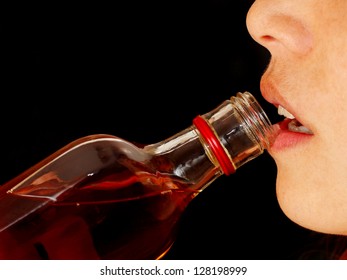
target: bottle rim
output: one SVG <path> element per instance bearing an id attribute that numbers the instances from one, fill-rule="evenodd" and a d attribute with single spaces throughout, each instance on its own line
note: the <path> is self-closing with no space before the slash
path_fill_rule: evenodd
<path id="1" fill-rule="evenodd" d="M 253 136 L 258 140 L 256 140 L 261 146 L 263 150 L 269 148 L 273 140 L 274 131 L 271 122 L 266 114 L 258 102 L 255 98 L 251 93 L 247 91 L 243 93 L 237 93 L 237 95 L 231 98 L 233 105 L 239 112 L 243 119 L 247 125 L 248 129 L 251 131 Z"/>

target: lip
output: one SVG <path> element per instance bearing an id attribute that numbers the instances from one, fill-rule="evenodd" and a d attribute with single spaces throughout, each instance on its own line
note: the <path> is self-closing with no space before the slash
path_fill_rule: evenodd
<path id="1" fill-rule="evenodd" d="M 292 148 L 300 144 L 302 144 L 309 140 L 313 137 L 313 135 L 290 131 L 288 129 L 288 123 L 292 120 L 287 118 L 282 121 L 278 123 L 273 125 L 273 126 L 277 133 L 276 137 L 269 150 L 274 152 L 286 149 L 288 148 Z"/>
<path id="2" fill-rule="evenodd" d="M 277 135 L 274 141 L 269 150 L 274 151 L 278 151 L 289 148 L 293 148 L 298 145 L 306 142 L 312 138 L 314 134 L 307 134 L 298 132 L 288 131 L 288 123 L 293 120 L 286 118 L 284 120 L 277 123 L 273 125 L 275 130 L 277 131 Z M 286 100 L 283 95 L 281 95 L 277 88 L 267 80 L 263 79 L 262 78 L 260 86 L 261 92 L 265 100 L 270 103 L 277 107 L 281 105 L 294 115 L 299 122 L 302 123 L 300 119 L 298 118 L 294 108 Z"/>
<path id="3" fill-rule="evenodd" d="M 295 116 L 297 115 L 295 112 L 294 108 L 291 107 L 291 106 L 280 93 L 276 87 L 271 83 L 262 79 L 260 84 L 260 88 L 262 95 L 266 101 L 272 104 L 277 108 L 280 105 L 290 112 L 292 114 Z"/>

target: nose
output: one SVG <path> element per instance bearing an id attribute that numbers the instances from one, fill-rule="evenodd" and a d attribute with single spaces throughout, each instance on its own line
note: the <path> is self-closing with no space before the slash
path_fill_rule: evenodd
<path id="1" fill-rule="evenodd" d="M 305 23 L 305 18 L 298 10 L 298 2 L 290 0 L 285 1 L 283 0 L 278 1 L 270 0 L 256 0 L 251 7 L 248 12 L 246 21 L 248 30 L 253 39 L 269 50 L 272 55 L 282 54 L 288 52 L 298 55 L 306 55 L 312 48 L 312 36 L 309 30 L 307 21 Z"/>

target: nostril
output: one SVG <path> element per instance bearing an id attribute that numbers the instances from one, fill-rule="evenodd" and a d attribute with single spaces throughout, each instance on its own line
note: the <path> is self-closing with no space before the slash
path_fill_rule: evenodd
<path id="1" fill-rule="evenodd" d="M 266 43 L 275 41 L 276 40 L 273 36 L 267 35 L 263 35 L 262 37 L 261 35 L 261 39 L 260 41 L 266 42 Z"/>
<path id="2" fill-rule="evenodd" d="M 264 35 L 263 37 L 262 35 L 262 39 L 267 40 L 273 40 L 274 38 L 272 36 L 268 35 Z"/>
<path id="3" fill-rule="evenodd" d="M 261 45 L 268 49 L 272 55 L 281 54 L 286 52 L 301 56 L 309 54 L 313 47 L 312 27 L 306 17 L 305 17 L 295 9 L 295 4 L 286 4 L 291 1 L 267 1 L 255 1 L 247 13 L 246 24 L 249 32 L 252 38 Z"/>

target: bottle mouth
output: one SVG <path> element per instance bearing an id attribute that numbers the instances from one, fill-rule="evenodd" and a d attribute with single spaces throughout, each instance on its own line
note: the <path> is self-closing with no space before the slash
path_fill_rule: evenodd
<path id="1" fill-rule="evenodd" d="M 263 149 L 268 149 L 275 140 L 275 131 L 273 127 L 271 122 L 265 112 L 260 105 L 253 95 L 249 92 L 239 93 L 234 96 L 230 98 L 230 100 L 234 107 L 239 113 L 253 137 L 255 137 L 257 142 L 261 145 Z"/>

